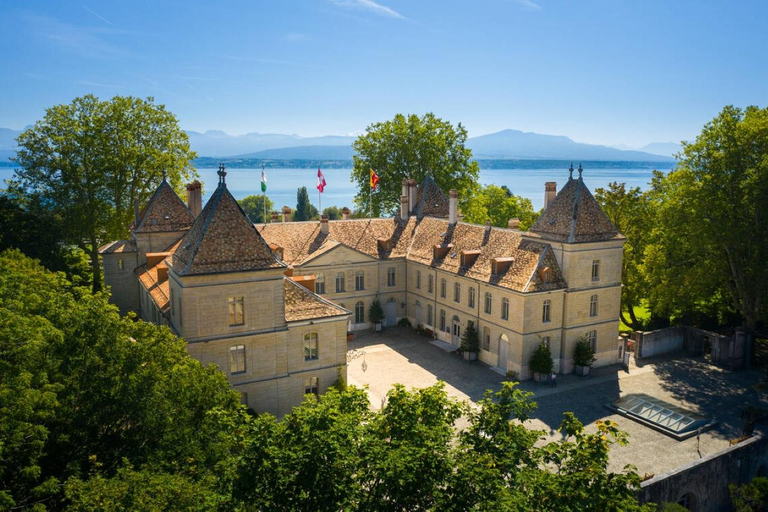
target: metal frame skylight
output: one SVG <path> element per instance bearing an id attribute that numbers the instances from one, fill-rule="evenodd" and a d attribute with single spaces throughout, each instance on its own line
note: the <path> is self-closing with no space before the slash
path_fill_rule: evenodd
<path id="1" fill-rule="evenodd" d="M 606 406 L 622 415 L 668 435 L 678 440 L 683 440 L 713 427 L 716 423 L 713 419 L 677 406 L 668 403 L 660 399 L 644 394 L 629 394 Z"/>

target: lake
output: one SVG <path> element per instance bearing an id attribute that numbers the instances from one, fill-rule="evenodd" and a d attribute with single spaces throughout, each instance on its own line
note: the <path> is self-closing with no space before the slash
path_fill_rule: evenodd
<path id="1" fill-rule="evenodd" d="M 554 162 L 538 162 L 511 168 L 480 168 L 480 184 L 506 185 L 513 193 L 530 199 L 535 210 L 541 209 L 543 205 L 545 182 L 554 181 L 558 183 L 558 191 L 568 179 L 568 163 Z M 605 186 L 614 181 L 626 183 L 628 187 L 640 187 L 647 190 L 654 168 L 668 173 L 672 167 L 672 163 L 604 162 L 593 162 L 594 166 L 584 165 L 583 180 L 590 190 Z M 267 168 L 268 187 L 267 194 L 278 210 L 285 205 L 295 208 L 297 188 L 306 186 L 313 204 L 317 207 L 318 195 L 316 187 L 317 168 Z M 356 192 L 355 186 L 350 180 L 351 169 L 323 169 L 327 184 L 322 200 L 323 207 L 334 206 L 354 208 L 353 199 Z M 261 194 L 260 183 L 261 169 L 248 169 L 228 168 L 226 178 L 227 186 L 236 199 L 240 199 L 249 195 Z M 203 203 L 218 183 L 217 168 L 199 168 L 200 179 L 204 185 Z M 12 178 L 13 168 L 0 168 L 0 181 Z"/>

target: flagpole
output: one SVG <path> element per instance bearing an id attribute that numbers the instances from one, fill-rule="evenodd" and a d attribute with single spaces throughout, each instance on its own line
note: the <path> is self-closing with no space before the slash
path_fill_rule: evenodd
<path id="1" fill-rule="evenodd" d="M 369 220 L 373 219 L 372 218 L 372 191 L 373 187 L 372 186 L 370 178 L 369 180 Z"/>
<path id="2" fill-rule="evenodd" d="M 267 220 L 266 197 L 266 190 L 263 190 L 263 204 L 264 214 L 263 221 L 266 226 Z M 262 165 L 262 176 L 264 176 L 265 169 L 265 165 L 263 163 Z"/>

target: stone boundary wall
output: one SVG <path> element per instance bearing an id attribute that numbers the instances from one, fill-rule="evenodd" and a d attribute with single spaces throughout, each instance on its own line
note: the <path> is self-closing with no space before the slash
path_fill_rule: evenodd
<path id="1" fill-rule="evenodd" d="M 685 498 L 690 509 L 699 512 L 733 511 L 728 484 L 744 485 L 757 476 L 766 476 L 768 469 L 768 437 L 758 434 L 753 437 L 740 443 L 664 474 L 656 476 L 641 483 L 641 489 L 637 495 L 641 503 L 679 502 Z"/>
<path id="2" fill-rule="evenodd" d="M 744 367 L 747 341 L 745 331 L 737 329 L 733 335 L 724 335 L 687 326 L 676 326 L 658 330 L 646 332 L 636 331 L 630 334 L 630 339 L 635 342 L 635 356 L 638 360 L 659 355 L 682 351 L 694 356 L 705 355 L 713 363 L 729 369 L 739 369 Z"/>

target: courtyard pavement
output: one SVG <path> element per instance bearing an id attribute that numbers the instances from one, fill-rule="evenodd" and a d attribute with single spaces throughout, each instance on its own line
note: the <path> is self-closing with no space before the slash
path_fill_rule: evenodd
<path id="1" fill-rule="evenodd" d="M 628 446 L 611 448 L 610 467 L 611 471 L 619 471 L 627 464 L 635 465 L 640 474 L 661 474 L 728 447 L 729 441 L 739 436 L 742 426 L 740 415 L 743 408 L 749 404 L 766 406 L 766 399 L 753 386 L 763 381 L 765 375 L 758 371 L 731 372 L 709 364 L 703 358 L 672 357 L 656 358 L 638 365 L 632 363 L 628 372 L 618 365 L 594 369 L 589 376 L 559 375 L 557 388 L 529 380 L 521 383 L 519 388 L 533 392 L 538 406 L 527 426 L 545 432 L 544 442 L 561 438 L 557 430 L 564 412 L 571 411 L 593 432 L 596 420 L 613 420 L 630 436 Z M 372 407 L 379 410 L 392 384 L 400 383 L 408 387 L 425 387 L 444 380 L 449 396 L 476 403 L 487 389 L 498 390 L 505 378 L 480 361 L 468 363 L 458 356 L 447 352 L 408 328 L 396 327 L 380 332 L 356 332 L 354 341 L 349 342 L 348 383 L 367 387 Z M 611 411 L 604 406 L 629 393 L 645 393 L 696 412 L 714 417 L 718 424 L 714 429 L 680 442 Z M 465 424 L 462 420 L 457 426 L 461 428 Z"/>

